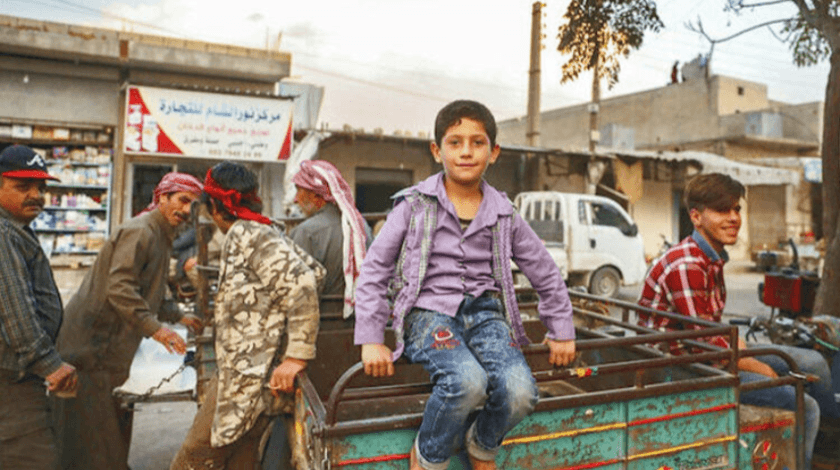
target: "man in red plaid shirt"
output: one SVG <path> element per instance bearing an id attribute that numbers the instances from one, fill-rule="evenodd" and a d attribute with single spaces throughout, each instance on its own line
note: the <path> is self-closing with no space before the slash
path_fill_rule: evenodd
<path id="1" fill-rule="evenodd" d="M 656 262 L 647 275 L 639 302 L 642 306 L 720 323 L 726 300 L 723 266 L 728 259 L 724 246 L 736 244 L 741 224 L 741 200 L 745 194 L 745 188 L 741 183 L 724 174 L 713 173 L 696 176 L 686 186 L 685 203 L 695 230 L 691 235 L 672 247 Z M 825 359 L 817 351 L 781 345 L 761 345 L 780 349 L 791 355 L 802 372 L 819 376 L 820 380 L 808 385 L 805 400 L 805 440 L 806 468 L 809 468 L 819 424 L 820 413 L 835 418 L 840 414 L 831 385 L 831 375 Z M 789 373 L 788 365 L 777 356 L 742 357 L 738 362 L 739 376 L 743 384 L 773 378 Z M 741 393 L 741 403 L 795 410 L 795 389 L 790 385 Z M 698 327 L 655 315 L 640 314 L 640 325 L 663 331 Z M 705 340 L 717 346 L 730 347 L 725 336 L 716 336 Z M 686 353 L 681 344 L 672 344 L 670 353 L 677 355 Z M 739 338 L 739 348 L 746 349 L 744 341 Z"/>

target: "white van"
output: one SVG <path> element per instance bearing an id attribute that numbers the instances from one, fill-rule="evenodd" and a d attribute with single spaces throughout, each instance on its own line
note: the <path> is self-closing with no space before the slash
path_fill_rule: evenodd
<path id="1" fill-rule="evenodd" d="M 557 264 L 570 287 L 585 286 L 591 294 L 614 297 L 621 285 L 633 285 L 643 281 L 646 269 L 643 242 L 638 232 L 638 227 L 624 209 L 614 201 L 600 196 L 549 191 L 522 192 L 514 199 L 514 206 L 542 240 Z"/>

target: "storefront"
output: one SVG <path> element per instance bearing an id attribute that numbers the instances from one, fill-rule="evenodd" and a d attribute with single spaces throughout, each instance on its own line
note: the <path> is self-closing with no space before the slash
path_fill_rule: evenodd
<path id="1" fill-rule="evenodd" d="M 124 160 L 125 171 L 117 175 L 127 197 L 123 198 L 122 213 L 129 217 L 135 215 L 149 203 L 155 186 L 162 176 L 172 170 L 191 174 L 202 180 L 210 167 L 223 160 L 240 161 L 257 173 L 260 179 L 261 197 L 266 204 L 265 213 L 272 214 L 272 203 L 282 198 L 282 185 L 274 184 L 282 177 L 285 162 L 289 157 L 292 147 L 293 100 L 276 97 L 258 97 L 141 86 L 128 86 L 125 93 L 126 99 L 119 138 L 121 142 L 116 160 Z"/>
<path id="2" fill-rule="evenodd" d="M 208 168 L 222 159 L 241 160 L 259 174 L 268 210 L 272 210 L 275 191 L 282 192 L 283 156 L 291 152 L 292 101 L 276 97 L 280 80 L 289 75 L 291 56 L 287 53 L 62 24 L 0 15 L 0 150 L 11 144 L 28 144 L 38 152 L 62 183 L 50 186 L 46 210 L 33 224 L 54 266 L 84 266 L 90 263 L 111 230 L 146 206 L 160 177 L 168 171 L 183 171 L 203 178 Z"/>

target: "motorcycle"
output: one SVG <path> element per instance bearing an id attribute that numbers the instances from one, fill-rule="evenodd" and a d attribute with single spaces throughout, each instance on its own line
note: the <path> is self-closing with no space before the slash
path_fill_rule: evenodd
<path id="1" fill-rule="evenodd" d="M 764 282 L 758 284 L 758 296 L 760 301 L 771 308 L 771 315 L 766 318 L 753 317 L 731 319 L 730 324 L 747 326 L 746 339 L 756 341 L 759 333 L 763 334 L 774 344 L 787 345 L 814 349 L 820 352 L 829 360 L 840 348 L 840 319 L 825 315 L 813 316 L 813 307 L 820 280 L 817 272 L 800 269 L 798 251 L 793 239 L 788 239 L 792 252 L 792 260 L 790 265 L 781 269 L 770 269 L 765 271 Z"/>

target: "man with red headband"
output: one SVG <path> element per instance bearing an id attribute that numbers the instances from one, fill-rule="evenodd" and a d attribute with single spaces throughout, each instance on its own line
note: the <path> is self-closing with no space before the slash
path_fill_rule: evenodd
<path id="1" fill-rule="evenodd" d="M 84 278 L 79 289 L 67 304 L 64 323 L 60 330 L 57 344 L 59 353 L 78 369 L 80 385 L 77 398 L 55 402 L 55 412 L 63 469 L 96 470 L 115 470 L 126 469 L 131 430 L 130 413 L 120 409 L 118 401 L 112 395 L 113 390 L 126 382 L 134 356 L 143 337 L 151 337 L 163 345 L 167 351 L 182 354 L 186 353 L 186 344 L 183 338 L 161 322 L 181 323 L 195 330 L 201 328 L 201 322 L 193 315 L 182 315 L 171 301 L 165 301 L 171 250 L 177 228 L 189 218 L 191 204 L 202 192 L 202 184 L 192 175 L 173 172 L 165 175 L 155 190 L 153 203 L 141 214 L 125 222 L 113 232 Z"/>
<path id="2" fill-rule="evenodd" d="M 372 238 L 370 229 L 355 206 L 349 186 L 335 166 L 324 160 L 302 161 L 300 169 L 294 176 L 293 181 L 297 189 L 295 201 L 307 217 L 305 221 L 293 228 L 290 233 L 291 238 L 325 267 L 327 274 L 319 293 L 323 295 L 344 295 L 344 314 L 345 318 L 353 313 L 356 281 L 367 248 Z"/>
<path id="3" fill-rule="evenodd" d="M 319 327 L 317 281 L 323 277 L 324 269 L 260 213 L 262 206 L 257 193 L 257 177 L 250 171 L 238 163 L 222 162 L 212 168 L 205 179 L 203 200 L 214 222 L 225 235 L 221 256 L 219 286 L 214 309 L 215 347 L 217 373 L 209 382 L 204 400 L 182 445 L 171 465 L 171 470 L 230 469 L 253 469 L 257 460 L 261 438 L 272 417 L 290 412 L 294 403 L 293 389 L 295 377 L 315 355 L 315 341 Z"/>
<path id="4" fill-rule="evenodd" d="M 0 248 L 0 353 L 0 468 L 31 470 L 56 469 L 58 462 L 54 432 L 51 426 L 47 393 L 75 392 L 78 377 L 75 368 L 61 359 L 54 345 L 62 319 L 62 303 L 48 259 L 29 225 L 43 209 L 46 180 L 58 180 L 47 173 L 43 158 L 29 147 L 17 145 L 4 149 L 0 156 Z"/>

